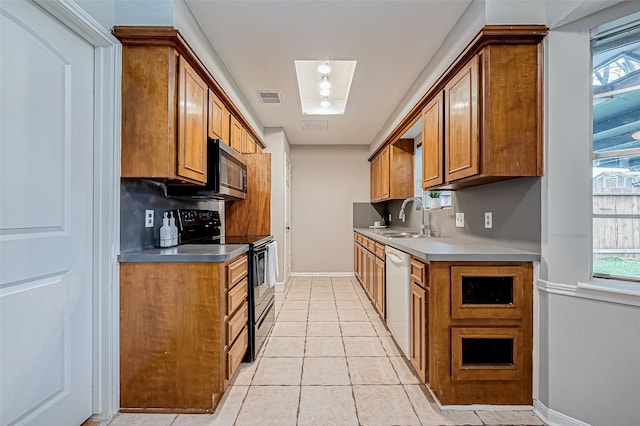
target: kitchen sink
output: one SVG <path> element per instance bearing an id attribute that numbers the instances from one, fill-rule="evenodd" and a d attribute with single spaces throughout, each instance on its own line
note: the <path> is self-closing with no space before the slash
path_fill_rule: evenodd
<path id="1" fill-rule="evenodd" d="M 422 238 L 425 236 L 415 232 L 385 232 L 380 234 L 380 235 L 388 238 Z"/>

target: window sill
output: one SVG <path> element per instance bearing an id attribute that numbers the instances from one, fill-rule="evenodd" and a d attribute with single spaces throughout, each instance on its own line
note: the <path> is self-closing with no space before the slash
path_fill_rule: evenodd
<path id="1" fill-rule="evenodd" d="M 578 282 L 577 285 L 572 285 L 539 280 L 537 286 L 539 289 L 548 293 L 557 294 L 574 297 L 633 306 L 640 306 L 640 284 L 614 279 L 608 279 L 594 278 L 587 281 Z"/>

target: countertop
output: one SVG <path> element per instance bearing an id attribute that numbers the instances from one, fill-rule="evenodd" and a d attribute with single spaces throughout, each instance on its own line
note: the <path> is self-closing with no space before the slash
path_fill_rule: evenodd
<path id="1" fill-rule="evenodd" d="M 427 261 L 540 261 L 540 253 L 519 250 L 473 241 L 468 241 L 452 238 L 431 237 L 417 238 L 389 238 L 380 234 L 386 232 L 400 232 L 408 230 L 391 228 L 384 229 L 354 228 L 355 231 L 371 239 Z"/>
<path id="2" fill-rule="evenodd" d="M 140 262 L 223 262 L 249 251 L 249 244 L 186 244 L 168 248 L 155 248 L 123 252 L 118 257 L 119 262 L 123 263 Z"/>

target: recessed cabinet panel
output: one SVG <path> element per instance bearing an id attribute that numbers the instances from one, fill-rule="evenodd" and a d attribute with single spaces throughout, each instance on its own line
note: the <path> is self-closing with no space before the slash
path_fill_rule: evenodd
<path id="1" fill-rule="evenodd" d="M 475 56 L 445 87 L 445 103 L 447 110 L 446 117 L 447 121 L 445 139 L 445 179 L 450 181 L 474 175 L 479 173 L 479 155 L 478 110 L 479 106 L 478 99 L 479 56 Z"/>
<path id="2" fill-rule="evenodd" d="M 422 185 L 423 189 L 443 183 L 443 157 L 442 153 L 443 147 L 443 128 L 444 124 L 443 113 L 443 106 L 444 102 L 442 92 L 427 104 L 422 113 L 422 142 L 423 146 L 422 153 Z"/>
<path id="3" fill-rule="evenodd" d="M 207 182 L 207 162 L 206 158 L 208 87 L 204 81 L 183 57 L 179 57 L 179 101 L 178 124 L 178 147 L 177 164 L 178 175 L 190 179 L 203 183 Z"/>
<path id="4" fill-rule="evenodd" d="M 524 275 L 524 269 L 520 267 L 500 266 L 479 266 L 459 267 L 453 266 L 451 270 L 451 312 L 452 318 L 462 319 L 473 318 L 520 318 L 522 314 Z"/>
<path id="5" fill-rule="evenodd" d="M 524 376 L 522 353 L 522 330 L 517 327 L 494 327 L 490 328 L 472 327 L 451 327 L 451 372 L 453 380 L 514 380 Z"/>
<path id="6" fill-rule="evenodd" d="M 505 277 L 463 276 L 461 281 L 462 289 L 462 305 L 478 305 L 497 304 L 506 305 L 513 304 L 513 277 L 509 276 Z"/>
<path id="7" fill-rule="evenodd" d="M 472 365 L 513 365 L 513 338 L 462 338 L 462 351 L 461 353 L 463 366 Z"/>

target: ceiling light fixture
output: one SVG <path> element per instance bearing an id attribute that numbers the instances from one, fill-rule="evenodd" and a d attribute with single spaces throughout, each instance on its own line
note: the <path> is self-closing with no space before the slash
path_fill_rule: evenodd
<path id="1" fill-rule="evenodd" d="M 320 84 L 320 88 L 323 89 L 329 89 L 331 88 L 331 84 L 328 79 L 328 76 L 324 75 Z"/>
<path id="2" fill-rule="evenodd" d="M 318 68 L 318 71 L 323 75 L 327 75 L 330 73 L 331 69 L 329 63 L 329 61 L 322 61 Z"/>
<path id="3" fill-rule="evenodd" d="M 299 93 L 303 115 L 343 115 L 347 105 L 351 84 L 356 66 L 356 61 L 340 60 L 315 59 L 311 60 L 295 60 L 295 66 Z M 329 65 L 328 73 L 324 74 L 319 71 L 328 71 L 321 65 Z"/>

